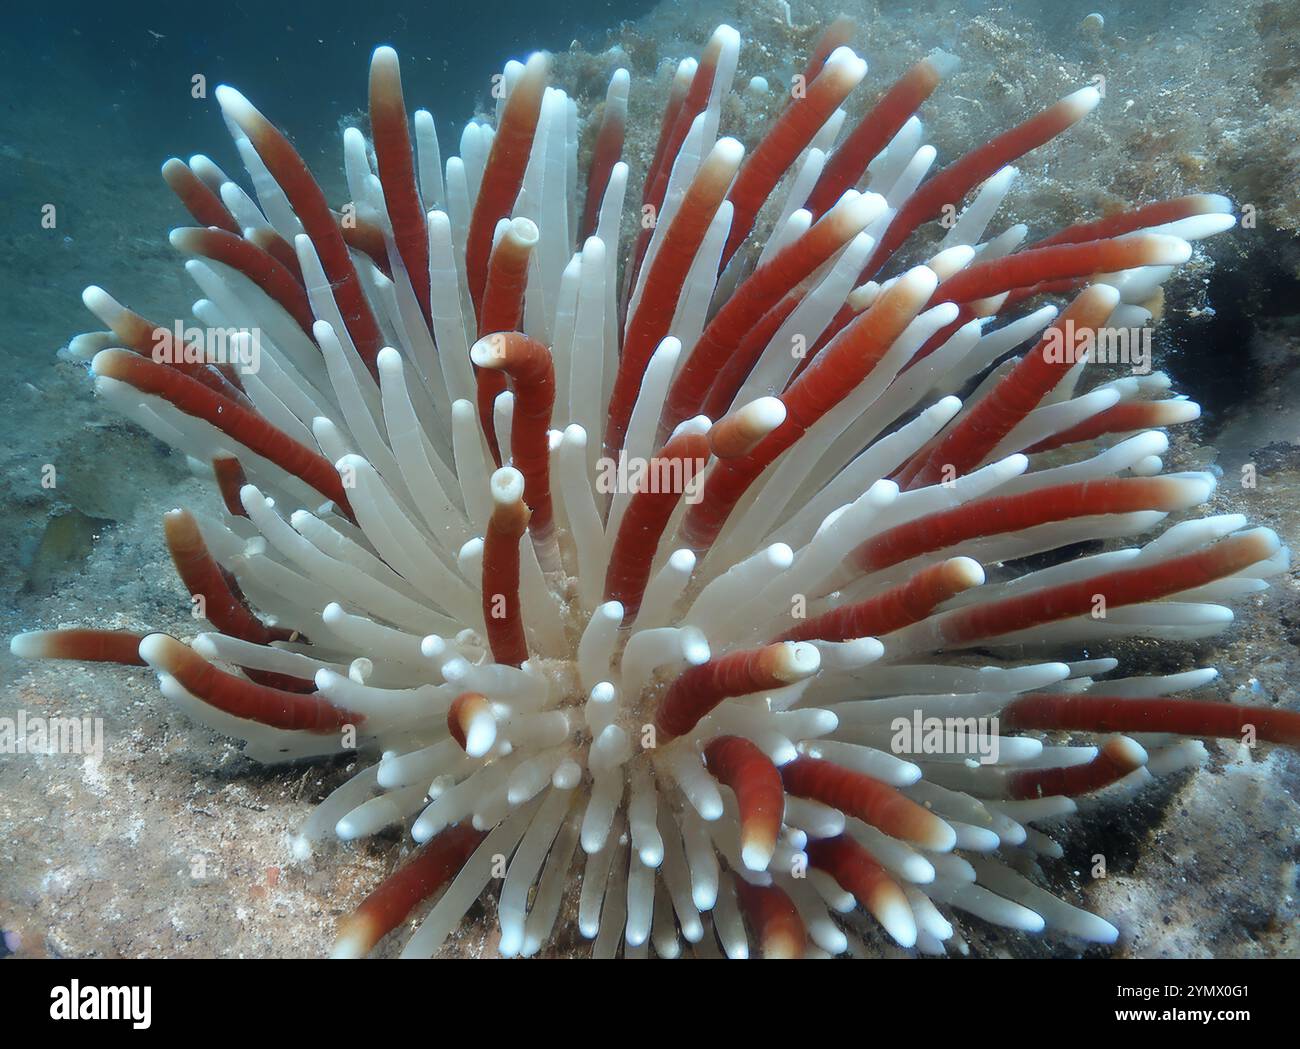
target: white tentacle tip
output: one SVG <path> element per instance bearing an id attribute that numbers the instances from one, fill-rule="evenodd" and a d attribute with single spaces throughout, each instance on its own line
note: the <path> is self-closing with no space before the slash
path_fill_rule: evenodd
<path id="1" fill-rule="evenodd" d="M 501 333 L 492 333 L 477 340 L 470 349 L 470 357 L 476 367 L 498 369 L 504 362 Z"/>
<path id="2" fill-rule="evenodd" d="M 1156 233 L 1148 235 L 1152 250 L 1148 265 L 1176 265 L 1184 263 L 1190 259 L 1192 252 L 1192 245 L 1186 240 L 1177 236 Z"/>
<path id="3" fill-rule="evenodd" d="M 152 633 L 143 638 L 138 649 L 139 656 L 157 671 L 169 673 L 175 667 L 176 658 L 184 647 L 181 643 L 169 635 L 161 633 Z"/>
<path id="4" fill-rule="evenodd" d="M 496 505 L 505 506 L 511 505 L 522 500 L 524 491 L 524 479 L 522 473 L 513 467 L 500 467 L 492 473 L 489 485 L 493 500 Z"/>
<path id="5" fill-rule="evenodd" d="M 741 41 L 740 33 L 734 28 L 723 22 L 716 27 L 710 41 L 710 45 L 715 44 L 723 48 L 739 48 Z"/>
<path id="6" fill-rule="evenodd" d="M 676 571 L 683 574 L 688 574 L 692 572 L 696 563 L 696 554 L 691 550 L 683 548 L 675 551 L 669 556 L 669 565 Z"/>
<path id="7" fill-rule="evenodd" d="M 845 78 L 856 84 L 867 73 L 867 62 L 862 58 L 850 47 L 846 45 L 841 45 L 833 50 L 824 63 L 823 70 L 842 71 Z"/>
<path id="8" fill-rule="evenodd" d="M 750 843 L 743 846 L 741 852 L 742 861 L 748 870 L 756 872 L 762 872 L 767 870 L 773 855 L 772 849 L 761 845 Z"/>
<path id="9" fill-rule="evenodd" d="M 96 285 L 89 285 L 82 291 L 82 300 L 87 309 L 102 319 L 106 320 L 106 316 L 121 311 L 121 305 L 101 287 Z"/>
<path id="10" fill-rule="evenodd" d="M 965 588 L 969 588 L 982 585 L 985 581 L 985 573 L 983 568 L 978 562 L 971 558 L 963 556 L 957 556 L 948 561 L 949 569 Z"/>
<path id="11" fill-rule="evenodd" d="M 44 658 L 49 650 L 48 638 L 45 631 L 34 631 L 16 635 L 10 639 L 10 654 L 20 658 Z"/>
<path id="12" fill-rule="evenodd" d="M 373 50 L 371 63 L 372 67 L 383 66 L 397 67 L 399 60 L 397 51 L 392 47 L 388 45 L 380 45 Z"/>
<path id="13" fill-rule="evenodd" d="M 821 659 L 819 650 L 812 644 L 805 642 L 783 642 L 777 664 L 774 670 L 776 676 L 790 683 L 800 680 L 815 673 L 820 669 Z"/>
<path id="14" fill-rule="evenodd" d="M 739 165 L 745 154 L 745 146 L 737 139 L 730 137 L 722 137 L 713 146 L 710 159 L 715 159 L 724 166 L 734 168 Z"/>
<path id="15" fill-rule="evenodd" d="M 469 757 L 478 758 L 486 756 L 496 742 L 497 734 L 497 723 L 489 710 L 483 710 L 472 716 L 465 734 L 465 752 Z"/>
<path id="16" fill-rule="evenodd" d="M 237 124 L 241 124 L 250 117 L 257 116 L 257 110 L 245 96 L 236 89 L 228 85 L 223 84 L 216 87 L 214 96 L 223 113 Z"/>
<path id="17" fill-rule="evenodd" d="M 1089 85 L 1076 91 L 1065 97 L 1062 101 L 1062 105 L 1070 111 L 1073 119 L 1078 120 L 1093 110 L 1102 101 L 1102 95 L 1097 87 Z"/>
<path id="18" fill-rule="evenodd" d="M 909 270 L 899 278 L 896 287 L 900 289 L 906 289 L 909 295 L 923 302 L 933 294 L 938 285 L 939 279 L 937 274 L 927 265 L 918 265 Z"/>
<path id="19" fill-rule="evenodd" d="M 898 483 L 888 478 L 883 478 L 873 483 L 867 494 L 871 505 L 880 508 L 892 504 L 900 494 L 900 489 Z"/>

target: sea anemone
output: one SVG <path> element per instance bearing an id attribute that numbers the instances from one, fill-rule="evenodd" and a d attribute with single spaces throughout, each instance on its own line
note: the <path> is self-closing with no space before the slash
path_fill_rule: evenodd
<path id="1" fill-rule="evenodd" d="M 1162 283 L 1202 239 L 1234 225 L 1227 199 L 1197 194 L 1107 215 L 1024 247 L 1024 225 L 984 237 L 1022 157 L 1087 116 L 1101 96 L 1087 86 L 937 171 L 917 113 L 956 61 L 939 51 L 914 64 L 850 129 L 842 106 L 866 75 L 843 20 L 831 26 L 756 148 L 718 135 L 741 44 L 733 28 L 717 28 L 700 58 L 679 62 L 637 209 L 626 205 L 630 165 L 622 159 L 630 75 L 615 71 L 599 118 L 583 128 L 575 101 L 549 83 L 546 54 L 508 63 L 496 86 L 496 123 L 471 122 L 444 168 L 431 114 L 406 115 L 396 52 L 381 46 L 370 65 L 369 130 L 342 136 L 350 202 L 334 211 L 288 140 L 233 87 L 215 92 L 255 195 L 202 156 L 166 162 L 162 174 L 199 225 L 171 234 L 201 292 L 192 329 L 149 322 L 93 286 L 83 301 L 107 328 L 72 340 L 103 398 L 214 479 L 225 512 L 170 511 L 163 530 L 179 575 L 212 630 L 191 639 L 86 629 L 23 633 L 11 641 L 16 655 L 150 665 L 169 700 L 268 763 L 355 752 L 380 756 L 323 800 L 294 839 L 302 861 L 330 834 L 349 841 L 407 824 L 418 846 L 339 928 L 338 955 L 368 954 L 391 930 L 413 926 L 402 953 L 432 955 L 493 885 L 503 956 L 539 953 L 564 913 L 600 955 L 778 955 L 862 953 L 865 922 L 924 955 L 967 950 L 956 916 L 1111 944 L 1117 928 L 1045 889 L 1036 862 L 1063 850 L 1034 824 L 1058 824 L 1085 794 L 1120 793 L 1206 758 L 1199 736 L 1300 745 L 1300 714 L 1182 697 L 1216 672 L 1113 677 L 1120 660 L 1093 654 L 1109 640 L 1204 638 L 1233 619 L 1220 601 L 1251 593 L 1288 563 L 1276 536 L 1233 515 L 1183 519 L 1134 549 L 1114 546 L 1208 500 L 1215 482 L 1207 473 L 1162 473 L 1167 427 L 1198 415 L 1159 372 L 1080 382 L 1131 331 L 1149 326 Z"/>

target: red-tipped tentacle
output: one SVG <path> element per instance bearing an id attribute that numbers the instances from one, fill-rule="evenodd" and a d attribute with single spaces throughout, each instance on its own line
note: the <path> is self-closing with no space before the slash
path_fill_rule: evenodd
<path id="1" fill-rule="evenodd" d="M 393 279 L 393 273 L 387 253 L 387 248 L 383 231 L 377 226 L 358 217 L 355 212 L 355 205 L 349 205 L 350 213 L 346 215 L 335 215 L 334 220 L 339 233 L 347 247 L 363 254 L 389 279 Z"/>
<path id="2" fill-rule="evenodd" d="M 1032 693 L 1015 698 L 1000 714 L 1000 725 L 1008 730 L 1080 731 L 1102 733 L 1167 733 L 1190 736 L 1241 739 L 1250 731 L 1259 740 L 1300 748 L 1300 712 L 1221 702 L 1163 698 L 1142 698 L 1090 694 Z"/>
<path id="3" fill-rule="evenodd" d="M 784 422 L 786 415 L 786 405 L 777 397 L 766 396 L 741 406 L 715 423 L 708 431 L 709 448 L 715 457 L 723 460 L 740 458 L 750 454 L 766 437 Z"/>
<path id="4" fill-rule="evenodd" d="M 1117 736 L 1107 741 L 1092 760 L 1083 764 L 1061 767 L 1025 770 L 1011 773 L 1005 781 L 1005 794 L 1010 799 L 1028 799 L 1053 796 L 1073 797 L 1094 792 L 1114 783 L 1146 764 L 1147 756 L 1145 750 L 1133 740 L 1123 736 Z"/>
<path id="5" fill-rule="evenodd" d="M 926 618 L 943 602 L 983 581 L 983 573 L 979 565 L 968 558 L 958 557 L 928 567 L 918 572 L 904 583 L 856 604 L 836 608 L 799 624 L 779 636 L 776 640 L 792 641 L 818 639 L 833 641 L 885 635 Z"/>
<path id="6" fill-rule="evenodd" d="M 870 161 L 884 149 L 911 116 L 932 93 L 942 78 L 942 73 L 934 59 L 928 57 L 916 63 L 892 85 L 830 156 L 805 206 L 816 217 L 824 213 L 847 190 L 854 187 L 860 181 Z"/>
<path id="7" fill-rule="evenodd" d="M 407 115 L 403 97 L 398 56 L 391 47 L 380 47 L 373 53 L 369 82 L 369 111 L 373 144 L 385 205 L 392 228 L 395 247 L 401 259 L 426 322 L 431 323 L 427 224 L 416 181 Z"/>
<path id="8" fill-rule="evenodd" d="M 739 810 L 740 834 L 742 858 L 750 870 L 766 870 L 774 853 L 784 814 L 785 793 L 779 772 L 771 760 L 752 741 L 736 736 L 722 736 L 709 741 L 704 750 L 704 757 L 710 773 L 734 792 Z"/>
<path id="9" fill-rule="evenodd" d="M 1040 340 L 985 397 L 938 442 L 925 460 L 900 474 L 899 482 L 903 487 L 918 488 L 963 475 L 983 460 L 1006 435 L 1057 385 L 1074 363 L 1074 354 L 1055 352 L 1064 347 L 1073 350 L 1081 336 L 1105 324 L 1118 302 L 1118 292 L 1106 285 L 1093 285 L 1082 292 L 1048 329 Z"/>
<path id="10" fill-rule="evenodd" d="M 1128 478 L 1105 478 L 1048 487 L 1008 496 L 993 496 L 922 517 L 874 535 L 852 550 L 845 560 L 864 572 L 875 572 L 926 553 L 954 546 L 971 539 L 1022 531 L 1039 525 L 1087 516 L 1149 510 L 1170 512 L 1188 507 L 1186 480 L 1172 477 Z"/>
<path id="11" fill-rule="evenodd" d="M 496 738 L 495 718 L 489 700 L 480 693 L 471 691 L 460 694 L 450 705 L 446 719 L 449 733 L 461 748 L 476 757 L 481 757 Z"/>
<path id="12" fill-rule="evenodd" d="M 241 233 L 239 225 L 216 192 L 194 174 L 190 167 L 178 158 L 170 158 L 162 167 L 163 178 L 192 217 L 202 226 L 215 226 L 237 235 Z"/>
<path id="13" fill-rule="evenodd" d="M 711 385 L 747 333 L 793 289 L 849 243 L 878 211 L 878 199 L 856 195 L 844 198 L 808 230 L 778 252 L 745 280 L 709 323 L 669 389 L 660 426 L 661 439 L 681 421 L 698 414 Z"/>
<path id="14" fill-rule="evenodd" d="M 1110 434 L 1126 433 L 1139 430 L 1169 426 L 1188 419 L 1189 402 L 1175 399 L 1153 401 L 1130 401 L 1118 403 L 1071 427 L 1038 442 L 1026 449 L 1027 453 L 1033 454 Z"/>
<path id="15" fill-rule="evenodd" d="M 850 322 L 872 304 L 879 293 L 880 287 L 877 282 L 869 282 L 852 290 L 844 304 L 836 313 L 830 322 L 808 349 L 803 359 L 798 362 L 787 384 L 787 388 L 792 385 L 813 362 L 818 356 Z"/>
<path id="16" fill-rule="evenodd" d="M 920 266 L 887 289 L 870 308 L 852 322 L 780 398 L 786 408 L 786 419 L 745 457 L 720 462 L 706 480 L 702 499 L 688 509 L 682 524 L 681 538 L 697 551 L 710 548 L 738 501 L 764 470 L 799 439 L 817 420 L 849 394 L 872 370 L 913 319 L 934 288 L 934 275 Z"/>
<path id="17" fill-rule="evenodd" d="M 866 63 L 846 50 L 831 57 L 807 85 L 802 97 L 792 99 L 743 165 L 728 196 L 735 208 L 730 231 L 722 256 L 722 265 L 726 265 L 752 232 L 756 217 L 786 171 L 808 145 L 865 74 Z"/>
<path id="18" fill-rule="evenodd" d="M 222 633 L 259 645 L 266 645 L 273 641 L 285 641 L 294 636 L 292 631 L 263 624 L 250 609 L 237 585 L 212 557 L 203 539 L 193 514 L 186 509 L 175 509 L 164 514 L 163 519 L 165 539 L 178 575 L 190 595 L 202 599 L 202 615 Z"/>
<path id="19" fill-rule="evenodd" d="M 231 267 L 245 276 L 283 308 L 313 341 L 312 327 L 316 320 L 301 280 L 289 269 L 274 257 L 251 241 L 214 227 L 200 228 L 189 227 L 172 230 L 171 243 L 180 251 L 215 261 Z"/>
<path id="20" fill-rule="evenodd" d="M 494 505 L 484 539 L 482 570 L 482 601 L 489 646 L 496 662 L 519 667 L 528 657 L 519 592 L 520 568 L 520 542 L 528 526 L 529 511 L 523 500 L 524 480 L 519 472 L 511 468 L 502 468 L 494 473 L 491 482 Z"/>
<path id="21" fill-rule="evenodd" d="M 555 397 L 555 373 L 549 348 L 518 331 L 496 332 L 477 342 L 470 354 L 480 373 L 497 372 L 509 377 L 516 394 L 511 432 L 511 461 L 524 478 L 524 500 L 531 512 L 529 528 L 540 551 L 554 542 L 554 523 L 549 471 L 550 456 L 548 433 Z"/>
<path id="22" fill-rule="evenodd" d="M 943 281 L 935 292 L 933 301 L 964 303 L 986 298 L 1002 292 L 1064 280 L 1082 279 L 1093 275 L 1150 265 L 1172 265 L 1187 260 L 1186 244 L 1178 239 L 1155 234 L 1136 234 L 1128 236 L 1031 248 L 986 262 L 976 262 Z"/>
<path id="23" fill-rule="evenodd" d="M 956 206 L 969 191 L 1012 161 L 1061 134 L 1094 108 L 1100 97 L 1095 88 L 1085 88 L 1067 97 L 982 146 L 972 150 L 921 185 L 901 207 L 880 239 L 871 258 L 863 269 L 861 280 L 871 278 L 921 224 L 940 215 L 945 205 Z"/>
<path id="24" fill-rule="evenodd" d="M 914 919 L 906 897 L 900 886 L 858 841 L 846 834 L 834 837 L 809 841 L 806 850 L 811 866 L 828 874 L 866 910 L 882 922 L 888 931 L 904 942 L 915 937 Z"/>
<path id="25" fill-rule="evenodd" d="M 301 157 L 280 131 L 241 95 L 224 86 L 218 89 L 218 99 L 225 113 L 245 134 L 272 176 L 284 192 L 319 258 L 348 333 L 362 360 L 377 379 L 376 357 L 384 342 L 378 324 L 371 310 L 334 214 L 329 208 L 323 193 Z"/>
<path id="26" fill-rule="evenodd" d="M 611 396 L 605 442 L 607 452 L 612 455 L 620 450 L 647 365 L 658 344 L 668 332 L 679 301 L 685 290 L 687 275 L 709 227 L 728 190 L 744 150 L 734 139 L 721 139 L 697 171 L 647 269 L 639 299 L 629 320 Z"/>
<path id="27" fill-rule="evenodd" d="M 826 26 L 810 53 L 808 61 L 803 73 L 804 83 L 810 83 L 818 76 L 830 55 L 840 47 L 850 45 L 857 31 L 856 21 L 851 16 L 841 15 Z"/>
<path id="28" fill-rule="evenodd" d="M 466 270 L 469 289 L 476 314 L 481 310 L 488 274 L 488 267 L 494 233 L 499 219 L 509 216 L 521 187 L 540 116 L 549 63 L 545 55 L 538 53 L 530 57 L 523 72 L 510 90 L 486 163 L 471 219 L 466 248 Z"/>
<path id="29" fill-rule="evenodd" d="M 643 189 L 648 194 L 668 152 L 677 123 L 677 119 L 694 83 L 694 75 L 697 65 L 694 59 L 686 59 L 679 64 L 670 87 L 669 95 L 666 101 L 655 149 L 647 169 Z M 648 197 L 643 196 L 643 204 L 648 202 Z"/>
<path id="30" fill-rule="evenodd" d="M 939 632 L 944 645 L 961 645 L 1073 617 L 1091 614 L 1100 596 L 1108 609 L 1157 600 L 1222 579 L 1272 556 L 1277 551 L 1277 537 L 1267 530 L 1258 529 L 1233 535 L 1197 551 L 1139 567 L 1118 570 L 957 610 L 939 620 Z"/>
<path id="31" fill-rule="evenodd" d="M 712 419 L 718 418 L 727 411 L 744 383 L 773 337 L 803 299 L 804 292 L 801 286 L 790 292 L 775 306 L 768 310 L 756 324 L 747 331 L 738 345 L 725 361 L 714 379 L 701 408 L 701 413 Z"/>
<path id="32" fill-rule="evenodd" d="M 57 630 L 34 631 L 18 635 L 11 639 L 10 649 L 13 654 L 22 658 L 38 658 L 111 663 L 140 666 L 146 665 L 139 653 L 139 645 L 145 635 L 129 631 L 116 631 L 82 628 L 70 628 Z"/>
<path id="33" fill-rule="evenodd" d="M 639 609 L 659 542 L 678 502 L 708 461 L 710 444 L 704 435 L 688 432 L 675 436 L 648 462 L 647 479 L 673 479 L 671 484 L 654 483 L 631 495 L 623 514 L 608 563 L 604 601 L 620 601 L 624 608 L 624 621 L 630 623 Z"/>
<path id="34" fill-rule="evenodd" d="M 218 456 L 212 460 L 214 475 L 225 507 L 230 516 L 249 517 L 241 502 L 240 491 L 248 482 L 245 474 L 237 458 L 232 456 Z"/>
<path id="35" fill-rule="evenodd" d="M 779 769 L 786 791 L 792 795 L 818 801 L 859 819 L 889 835 L 925 848 L 946 851 L 955 844 L 955 834 L 946 823 L 927 809 L 906 797 L 889 785 L 829 761 L 801 755 Z"/>
<path id="36" fill-rule="evenodd" d="M 271 256 L 288 270 L 300 285 L 306 285 L 301 267 L 301 263 L 291 244 L 272 228 L 268 226 L 246 229 L 245 238 Z"/>
<path id="37" fill-rule="evenodd" d="M 787 643 L 779 643 L 756 649 L 736 651 L 683 671 L 671 685 L 659 703 L 654 722 L 660 742 L 680 736 L 691 730 L 705 716 L 727 698 L 782 688 L 815 672 L 819 665 L 818 653 L 811 646 Z"/>
<path id="38" fill-rule="evenodd" d="M 488 832 L 474 829 L 468 822 L 447 828 L 424 844 L 411 858 L 376 887 L 353 912 L 341 921 L 334 950 L 336 956 L 363 957 L 388 933 L 402 923 L 418 904 L 432 896 L 458 874 Z"/>
<path id="39" fill-rule="evenodd" d="M 737 875 L 733 880 L 741 910 L 759 940 L 760 950 L 764 959 L 798 959 L 803 956 L 807 941 L 805 926 L 793 902 L 783 890 L 775 886 L 753 885 Z"/>
<path id="40" fill-rule="evenodd" d="M 672 125 L 666 137 L 661 136 L 651 168 L 646 174 L 642 202 L 642 212 L 657 216 L 663 204 L 672 168 L 692 123 L 707 107 L 724 41 L 722 34 L 715 31 L 701 56 L 679 105 L 674 106 L 675 97 L 670 98 L 668 109 L 673 110 Z M 653 226 L 647 228 L 643 226 L 635 242 L 626 272 L 627 287 L 635 287 L 644 256 L 650 242 Z M 674 97 L 679 88 L 675 82 Z M 669 117 L 666 109 L 665 123 Z"/>
<path id="41" fill-rule="evenodd" d="M 141 641 L 140 653 L 148 663 L 161 673 L 169 675 L 195 697 L 232 716 L 283 730 L 298 730 L 321 735 L 338 732 L 348 725 L 361 725 L 363 716 L 335 706 L 318 694 L 304 694 L 265 686 L 220 670 L 181 642 L 165 634 L 150 634 Z"/>
<path id="42" fill-rule="evenodd" d="M 1227 213 L 1228 205 L 1227 199 L 1211 194 L 1192 194 L 1126 210 L 1089 222 L 1072 225 L 1034 244 L 1035 248 L 1107 238 L 1204 214 Z"/>
<path id="43" fill-rule="evenodd" d="M 183 342 L 179 346 L 172 330 L 152 322 L 117 302 L 100 289 L 92 288 L 82 294 L 98 317 L 108 325 L 123 347 L 187 375 L 220 395 L 252 409 L 252 404 L 239 384 L 238 373 L 233 369 L 223 370 L 206 361 L 203 347 Z"/>
<path id="44" fill-rule="evenodd" d="M 593 147 L 586 186 L 586 197 L 582 222 L 579 228 L 579 243 L 593 235 L 598 225 L 600 209 L 614 165 L 621 159 L 625 136 L 627 103 L 628 73 L 620 69 L 614 75 L 607 93 L 600 125 Z"/>
<path id="45" fill-rule="evenodd" d="M 270 424 L 265 418 L 204 386 L 190 377 L 127 351 L 105 350 L 95 356 L 92 367 L 96 375 L 124 382 L 142 392 L 162 397 L 182 412 L 203 420 L 299 479 L 336 504 L 343 513 L 351 517 L 351 508 L 339 475 L 327 460 Z"/>
<path id="46" fill-rule="evenodd" d="M 520 217 L 512 220 L 492 250 L 478 325 L 478 333 L 480 337 L 496 332 L 516 331 L 520 329 L 523 315 L 523 302 L 531 253 L 537 242 L 539 233 L 536 224 L 528 219 Z"/>
<path id="47" fill-rule="evenodd" d="M 512 221 L 492 249 L 482 306 L 479 312 L 478 334 L 480 338 L 495 332 L 514 332 L 522 327 L 524 296 L 531 253 L 538 240 L 538 228 L 531 220 L 520 217 Z M 482 429 L 495 462 L 500 465 L 502 461 L 494 421 L 495 400 L 507 387 L 506 375 L 499 370 L 476 368 L 476 399 Z"/>

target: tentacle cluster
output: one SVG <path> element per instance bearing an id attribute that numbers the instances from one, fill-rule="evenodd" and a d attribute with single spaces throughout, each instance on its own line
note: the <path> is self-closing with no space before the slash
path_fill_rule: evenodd
<path id="1" fill-rule="evenodd" d="M 502 954 L 535 954 L 548 939 L 579 867 L 578 926 L 600 956 L 654 952 L 784 956 L 859 951 L 870 919 L 898 944 L 932 955 L 965 947 L 953 914 L 1109 943 L 1115 927 L 1049 894 L 1033 877 L 1037 857 L 1062 854 L 1034 825 L 1072 813 L 1080 796 L 1129 788 L 1205 757 L 1196 735 L 1300 743 L 1300 715 L 1180 698 L 1215 677 L 1210 668 L 1164 677 L 1114 677 L 1116 658 L 1024 662 L 1021 646 L 1205 637 L 1233 618 L 1220 602 L 1256 591 L 1288 558 L 1275 536 L 1232 515 L 1161 522 L 1210 498 L 1209 474 L 1162 474 L 1163 428 L 1198 414 L 1159 374 L 1080 383 L 1100 335 L 1151 323 L 1152 299 L 1195 241 L 1233 225 L 1229 201 L 1207 194 L 1138 207 L 1025 246 L 1023 225 L 985 235 L 1021 156 L 1080 121 L 1100 100 L 1086 87 L 936 172 L 918 112 L 955 61 L 937 52 L 914 66 L 851 128 L 841 107 L 867 74 L 842 21 L 826 33 L 794 94 L 752 151 L 718 132 L 741 41 L 726 25 L 677 70 L 640 200 L 641 228 L 624 238 L 630 166 L 621 159 L 630 76 L 614 72 L 582 179 L 577 103 L 549 83 L 547 55 L 507 64 L 495 124 L 473 121 L 444 165 L 430 113 L 406 114 L 396 53 L 380 47 L 370 65 L 370 138 L 348 129 L 342 151 L 351 200 L 333 210 L 287 139 L 235 89 L 216 91 L 253 194 L 201 156 L 167 162 L 162 173 L 200 226 L 172 234 L 203 297 L 191 307 L 204 332 L 225 331 L 242 367 L 213 357 L 91 287 L 84 301 L 107 329 L 73 339 L 104 398 L 216 479 L 224 511 L 174 510 L 164 529 L 180 575 L 214 629 L 190 641 L 83 630 L 19 635 L 18 655 L 149 664 L 171 700 L 269 762 L 358 749 L 383 755 L 321 802 L 296 839 L 302 858 L 330 834 L 348 840 L 406 824 L 419 847 L 341 928 L 338 953 L 364 954 L 434 897 L 403 953 L 432 954 L 496 878 Z M 1142 543 L 1017 571 L 1015 561 L 1087 541 L 1154 533 Z M 962 727 L 978 724 L 989 753 L 962 752 Z M 1074 296 L 1066 308 L 1017 309 L 1045 295 Z M 927 224 L 966 201 L 940 240 Z"/>

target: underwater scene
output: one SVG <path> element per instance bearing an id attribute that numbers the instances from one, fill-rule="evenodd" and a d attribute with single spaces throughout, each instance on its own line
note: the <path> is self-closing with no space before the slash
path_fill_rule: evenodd
<path id="1" fill-rule="evenodd" d="M 2 37 L 0 347 L 10 373 L 0 404 L 0 956 L 18 959 L 619 958 L 1234 960 L 1300 958 L 1300 579 L 1290 553 L 1300 541 L 1300 4 L 1290 1 L 924 0 L 495 0 L 491 5 L 251 5 L 53 4 L 8 14 Z M 51 1019 L 149 1020 L 77 981 L 39 1006 Z"/>

